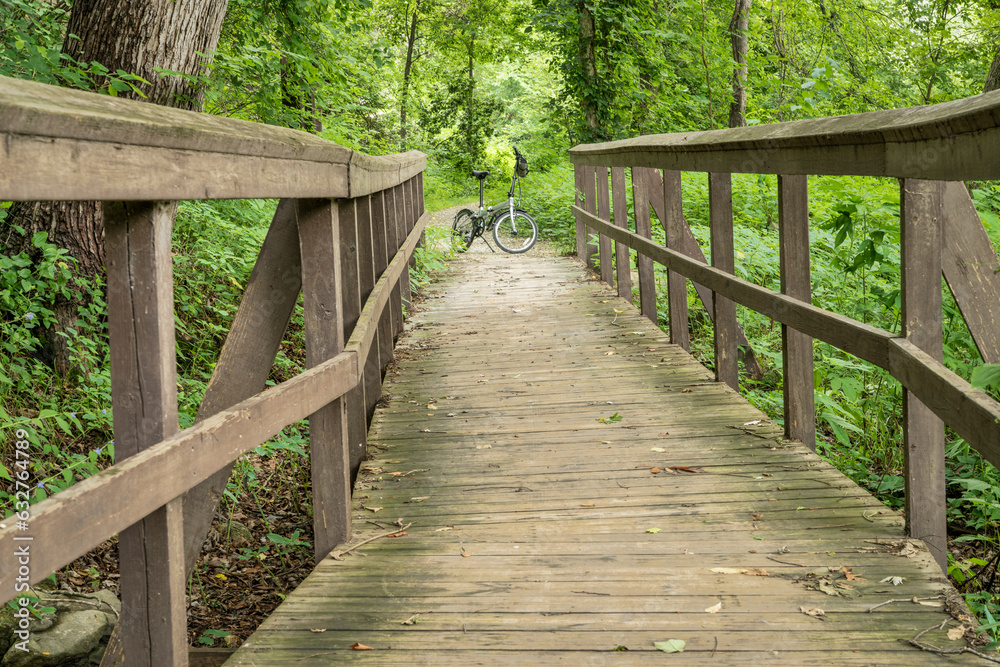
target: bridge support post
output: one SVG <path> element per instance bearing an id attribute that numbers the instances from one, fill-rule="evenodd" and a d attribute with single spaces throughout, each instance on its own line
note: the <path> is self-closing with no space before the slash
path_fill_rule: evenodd
<path id="1" fill-rule="evenodd" d="M 665 231 L 667 247 L 682 252 L 684 232 L 686 225 L 683 214 L 681 172 L 672 170 L 663 170 L 663 185 L 664 217 L 662 221 Z M 688 322 L 687 291 L 687 279 L 680 273 L 668 270 L 668 289 L 670 334 L 671 342 L 686 350 L 690 350 L 690 338 Z"/>
<path id="2" fill-rule="evenodd" d="M 344 326 L 346 294 L 352 286 L 343 279 L 341 251 L 342 227 L 353 226 L 351 218 L 345 221 L 341 218 L 344 206 L 327 199 L 296 201 L 302 270 L 302 281 L 307 367 L 311 368 L 337 355 L 343 350 L 345 338 Z M 309 417 L 314 525 L 314 547 L 317 562 L 325 557 L 337 544 L 348 540 L 350 536 L 351 516 L 350 442 L 348 438 L 348 401 L 342 396 Z"/>
<path id="3" fill-rule="evenodd" d="M 780 269 L 781 293 L 811 304 L 811 282 L 808 193 L 808 177 L 804 175 L 778 175 Z M 782 341 L 784 388 L 783 394 L 786 437 L 800 441 L 815 451 L 814 363 L 812 338 L 782 323 Z"/>
<path id="4" fill-rule="evenodd" d="M 634 167 L 632 171 L 635 224 L 636 234 L 647 239 L 651 238 L 650 193 L 646 186 L 649 174 L 658 176 L 659 171 L 641 167 Z M 639 283 L 640 297 L 640 309 L 642 314 L 658 326 L 658 321 L 653 260 L 647 255 L 638 252 L 636 260 Z"/>
<path id="5" fill-rule="evenodd" d="M 171 234 L 176 206 L 174 202 L 105 202 L 104 207 L 113 411 L 116 464 L 178 432 L 178 423 L 171 243 Z M 120 533 L 119 544 L 122 600 L 121 633 L 128 666 L 187 665 L 183 523 L 183 498 L 179 497 Z"/>
<path id="6" fill-rule="evenodd" d="M 611 222 L 611 215 L 609 188 L 609 173 L 607 167 L 597 167 L 597 202 L 598 214 L 601 219 Z M 603 234 L 599 234 L 599 253 L 601 280 L 614 288 L 614 274 L 612 254 L 612 243 L 611 238 Z"/>
<path id="7" fill-rule="evenodd" d="M 615 225 L 620 228 L 628 230 L 627 197 L 625 171 L 623 167 L 612 167 L 611 173 L 613 213 Z M 615 243 L 615 260 L 618 295 L 632 303 L 631 265 L 630 248 L 626 245 L 621 243 Z"/>
<path id="8" fill-rule="evenodd" d="M 943 357 L 942 322 L 942 260 L 944 205 L 944 182 L 904 178 L 901 183 L 902 318 L 903 334 L 908 340 L 939 362 Z M 924 541 L 943 570 L 947 568 L 947 539 L 944 428 L 942 420 L 905 388 L 903 394 L 905 504 L 907 533 Z"/>
<path id="9" fill-rule="evenodd" d="M 712 266 L 732 274 L 735 269 L 732 193 L 731 173 L 709 173 L 710 221 Z M 737 336 L 738 328 L 736 304 L 732 300 L 713 292 L 713 309 L 716 380 L 725 383 L 733 389 L 739 392 L 739 380 L 737 350 Z"/>

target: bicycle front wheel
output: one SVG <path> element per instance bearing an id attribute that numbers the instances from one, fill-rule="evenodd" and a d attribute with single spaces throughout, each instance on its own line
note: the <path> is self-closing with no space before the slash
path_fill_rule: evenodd
<path id="1" fill-rule="evenodd" d="M 453 221 L 451 243 L 452 241 L 452 249 L 456 252 L 465 252 L 471 245 L 474 239 L 473 234 L 474 227 L 473 216 L 473 212 L 469 209 L 462 209 L 456 215 Z"/>
<path id="2" fill-rule="evenodd" d="M 509 253 L 523 253 L 531 249 L 537 240 L 538 230 L 536 222 L 526 213 L 522 211 L 515 211 L 513 218 L 509 211 L 505 211 L 497 220 L 493 228 L 493 236 L 496 243 L 501 249 Z"/>

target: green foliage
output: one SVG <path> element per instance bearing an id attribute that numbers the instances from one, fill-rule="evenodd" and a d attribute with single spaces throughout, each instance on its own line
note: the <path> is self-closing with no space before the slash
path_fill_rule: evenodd
<path id="1" fill-rule="evenodd" d="M 207 629 L 197 640 L 199 644 L 207 646 L 214 646 L 216 641 L 231 636 L 231 632 L 215 629 Z"/>

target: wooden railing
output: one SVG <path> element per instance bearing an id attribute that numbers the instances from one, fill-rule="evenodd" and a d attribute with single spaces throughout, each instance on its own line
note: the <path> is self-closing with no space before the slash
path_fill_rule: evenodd
<path id="1" fill-rule="evenodd" d="M 1000 363 L 1000 267 L 997 256 L 962 181 L 1000 178 L 1000 96 L 999 92 L 932 106 L 726 130 L 647 136 L 607 143 L 577 146 L 569 151 L 576 170 L 577 255 L 592 264 L 599 257 L 602 278 L 632 300 L 629 248 L 636 250 L 641 311 L 653 321 L 657 319 L 653 261 L 667 267 L 670 340 L 688 349 L 687 279 L 693 281 L 714 322 L 716 377 L 738 391 L 737 346 L 741 339 L 734 304 L 741 304 L 782 323 L 785 434 L 815 448 L 813 339 L 824 341 L 886 370 L 903 385 L 905 510 L 909 535 L 925 540 L 941 567 L 947 566 L 944 422 L 994 465 L 1000 465 L 1000 404 L 942 365 L 942 272 L 986 363 Z M 849 175 L 899 178 L 901 186 L 902 335 L 896 335 L 811 305 L 808 175 Z M 732 173 L 777 174 L 781 294 L 734 276 Z M 708 172 L 712 266 L 708 265 L 683 216 L 680 171 Z M 650 203 L 663 225 L 666 247 L 651 241 Z M 632 228 L 627 218 L 626 168 L 631 168 L 635 217 Z"/>
<path id="2" fill-rule="evenodd" d="M 366 431 L 409 297 L 408 264 L 427 221 L 421 189 L 425 155 L 415 152 L 382 158 L 365 156 L 302 132 L 199 114 L 0 77 L 0 200 L 96 200 L 103 201 L 116 464 L 30 508 L 26 531 L 11 520 L 0 531 L 0 571 L 5 601 L 119 532 L 123 613 L 118 628 L 128 665 L 187 665 L 185 586 L 234 460 L 300 419 L 309 418 L 316 556 L 320 559 L 349 536 L 352 478 L 365 452 Z M 178 431 L 170 232 L 177 199 L 278 198 L 280 202 L 193 427 Z M 307 371 L 265 391 L 264 386 L 299 294 L 303 294 Z"/>

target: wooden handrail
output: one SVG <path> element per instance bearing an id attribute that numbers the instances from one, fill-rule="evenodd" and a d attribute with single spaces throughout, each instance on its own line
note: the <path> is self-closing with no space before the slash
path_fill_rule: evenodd
<path id="1" fill-rule="evenodd" d="M 0 189 L 5 200 L 179 200 L 183 199 L 357 197 L 396 186 L 424 171 L 427 156 L 417 151 L 382 158 L 364 155 L 301 131 L 204 114 L 0 76 L 0 134 L 5 138 L 0 153 Z"/>
<path id="2" fill-rule="evenodd" d="M 422 177 L 427 157 L 416 151 L 388 157 L 370 157 L 302 132 L 0 77 L 0 200 L 82 200 L 103 202 L 108 260 L 109 321 L 116 449 L 118 463 L 30 508 L 29 533 L 12 521 L 0 530 L 0 547 L 10 553 L 31 542 L 30 572 L 0 570 L 0 588 L 11 598 L 117 532 L 120 537 L 123 605 L 128 609 L 111 639 L 107 661 L 126 653 L 130 665 L 186 664 L 184 597 L 185 569 L 192 567 L 232 461 L 301 419 L 309 417 L 315 548 L 319 558 L 350 535 L 351 477 L 365 451 L 365 433 L 409 298 L 408 267 L 429 218 L 423 206 Z M 177 433 L 170 231 L 176 199 L 282 198 L 194 426 Z M 261 390 L 300 290 L 303 294 L 307 371 L 275 387 Z"/>
<path id="3" fill-rule="evenodd" d="M 576 146 L 569 151 L 572 163 L 582 166 L 650 167 L 686 171 L 782 174 L 879 176 L 947 180 L 971 180 L 997 178 L 996 154 L 1000 153 L 1000 90 L 968 98 L 927 106 L 719 130 L 652 135 L 616 141 Z"/>
<path id="4" fill-rule="evenodd" d="M 786 435 L 815 447 L 812 340 L 817 338 L 884 369 L 904 386 L 904 465 L 907 527 L 911 535 L 925 539 L 942 568 L 946 563 L 944 422 L 989 461 L 1000 466 L 1000 404 L 947 369 L 941 361 L 941 275 L 945 276 L 985 361 L 1000 361 L 1000 339 L 996 325 L 1000 295 L 1000 263 L 961 179 L 1000 179 L 1000 91 L 965 99 L 931 106 L 725 130 L 650 136 L 575 147 L 569 153 L 575 166 L 577 250 L 588 265 L 601 247 L 602 278 L 613 285 L 606 238 L 637 251 L 641 312 L 656 321 L 656 286 L 649 263 L 654 260 L 668 269 L 670 340 L 687 348 L 687 280 L 693 281 L 707 307 L 719 298 L 743 305 L 782 323 Z M 901 179 L 903 335 L 893 334 L 812 305 L 809 273 L 807 176 L 824 174 L 893 177 Z M 727 257 L 732 243 L 731 173 L 778 174 L 782 294 L 735 277 Z M 708 171 L 713 265 L 708 267 L 683 218 L 680 171 Z M 738 328 L 732 315 L 716 309 L 715 343 L 718 379 L 737 388 L 733 363 Z M 614 179 L 615 225 L 604 207 L 607 186 L 601 177 L 607 168 L 631 167 L 635 207 L 634 233 L 620 217 L 619 208 L 627 208 L 624 178 Z M 649 211 L 651 203 L 664 227 L 667 248 L 651 240 Z M 589 239 L 589 232 L 598 233 L 597 247 Z"/>

